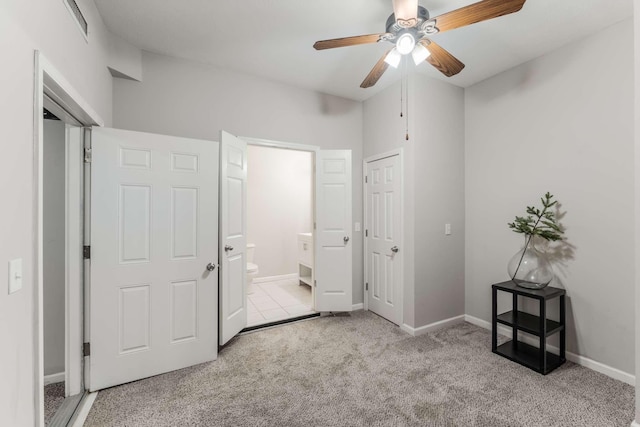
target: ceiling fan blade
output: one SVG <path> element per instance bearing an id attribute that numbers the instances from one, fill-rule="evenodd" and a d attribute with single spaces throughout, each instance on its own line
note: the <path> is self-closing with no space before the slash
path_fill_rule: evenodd
<path id="1" fill-rule="evenodd" d="M 431 54 L 426 60 L 428 62 L 442 73 L 448 77 L 451 77 L 457 74 L 464 69 L 465 65 L 442 47 L 430 40 L 422 40 L 420 43 L 428 49 Z"/>
<path id="2" fill-rule="evenodd" d="M 418 0 L 393 0 L 393 8 L 396 21 L 399 26 L 403 28 L 408 28 L 413 27 L 417 24 L 418 10 Z"/>
<path id="3" fill-rule="evenodd" d="M 487 20 L 509 14 L 517 12 L 521 10 L 526 0 L 485 0 L 452 11 L 439 16 L 432 19 L 440 32 L 443 32 L 469 25 Z"/>
<path id="4" fill-rule="evenodd" d="M 390 53 L 392 49 L 388 50 L 379 60 L 367 76 L 363 81 L 360 86 L 362 88 L 368 88 L 374 86 L 387 69 L 389 65 L 385 62 L 386 56 Z"/>
<path id="5" fill-rule="evenodd" d="M 333 39 L 327 40 L 317 41 L 313 46 L 316 50 L 320 50 L 343 47 L 365 44 L 374 43 L 378 42 L 383 35 L 384 34 L 372 34 L 368 35 L 365 35 Z"/>

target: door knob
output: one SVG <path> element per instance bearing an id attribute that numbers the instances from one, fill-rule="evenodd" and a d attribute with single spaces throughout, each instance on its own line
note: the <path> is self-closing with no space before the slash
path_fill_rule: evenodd
<path id="1" fill-rule="evenodd" d="M 345 236 L 343 239 L 346 244 L 349 240 L 350 240 L 348 236 Z"/>
<path id="2" fill-rule="evenodd" d="M 399 250 L 400 249 L 396 246 L 395 246 L 391 248 L 391 251 L 395 253 L 397 253 Z"/>
<path id="3" fill-rule="evenodd" d="M 215 268 L 215 264 L 211 263 L 209 263 L 206 267 L 207 270 L 209 271 L 213 271 Z"/>
<path id="4" fill-rule="evenodd" d="M 229 245 L 225 245 L 225 251 L 233 251 L 234 248 L 233 247 Z"/>

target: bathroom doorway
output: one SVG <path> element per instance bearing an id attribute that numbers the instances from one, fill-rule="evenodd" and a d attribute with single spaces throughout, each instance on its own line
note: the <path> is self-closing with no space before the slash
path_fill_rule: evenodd
<path id="1" fill-rule="evenodd" d="M 314 259 L 313 252 L 315 152 L 259 145 L 249 143 L 247 161 L 247 329 L 316 314 L 314 307 L 313 268 Z"/>

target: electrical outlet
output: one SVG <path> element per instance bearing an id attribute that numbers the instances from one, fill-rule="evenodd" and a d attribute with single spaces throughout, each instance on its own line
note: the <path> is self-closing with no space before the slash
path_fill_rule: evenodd
<path id="1" fill-rule="evenodd" d="M 355 225 L 355 230 L 356 232 L 360 232 L 361 230 L 361 226 L 360 222 L 356 222 Z"/>
<path id="2" fill-rule="evenodd" d="M 9 262 L 9 287 L 8 291 L 10 295 L 22 289 L 23 282 L 22 263 L 22 259 L 16 259 Z"/>
<path id="3" fill-rule="evenodd" d="M 453 234 L 451 232 L 451 224 L 445 224 L 445 235 L 449 235 Z"/>

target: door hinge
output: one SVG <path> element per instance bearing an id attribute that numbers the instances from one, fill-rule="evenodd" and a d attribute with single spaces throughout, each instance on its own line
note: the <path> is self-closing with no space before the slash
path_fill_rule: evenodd
<path id="1" fill-rule="evenodd" d="M 86 259 L 91 259 L 91 246 L 83 246 L 83 258 Z"/>
<path id="2" fill-rule="evenodd" d="M 84 162 L 87 163 L 91 163 L 92 161 L 92 152 L 91 148 L 84 148 Z"/>
<path id="3" fill-rule="evenodd" d="M 90 356 L 90 343 L 83 343 L 83 356 L 85 357 Z"/>
<path id="4" fill-rule="evenodd" d="M 368 291 L 368 281 L 365 285 L 365 290 Z"/>
<path id="5" fill-rule="evenodd" d="M 368 183 L 368 176 L 365 176 L 365 183 Z"/>
<path id="6" fill-rule="evenodd" d="M 318 281 L 314 280 L 314 287 L 317 287 L 317 282 Z"/>
<path id="7" fill-rule="evenodd" d="M 365 237 L 368 237 L 368 229 L 366 229 L 365 232 Z"/>
<path id="8" fill-rule="evenodd" d="M 314 221 L 313 227 L 315 231 L 316 228 L 316 223 Z"/>

